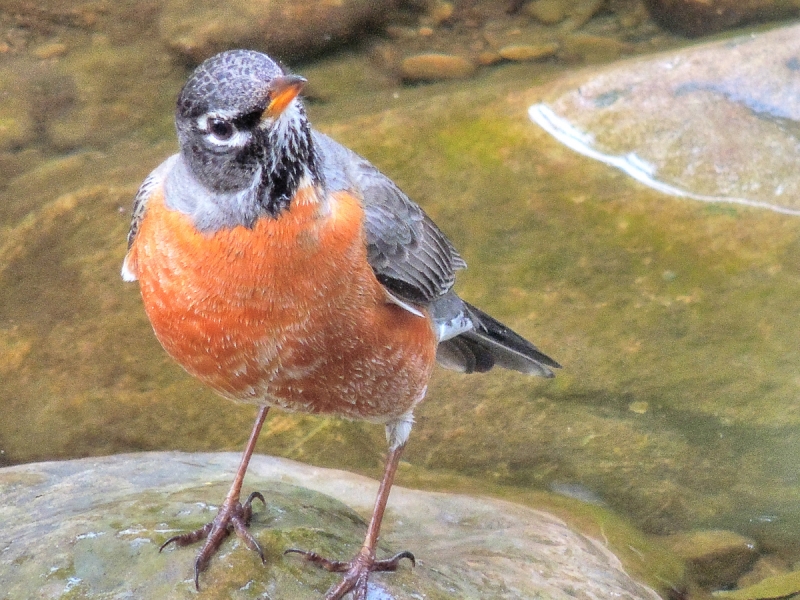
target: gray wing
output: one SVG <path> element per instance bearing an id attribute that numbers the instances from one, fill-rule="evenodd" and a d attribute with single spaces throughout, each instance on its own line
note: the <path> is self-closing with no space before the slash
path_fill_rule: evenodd
<path id="1" fill-rule="evenodd" d="M 365 224 L 368 259 L 378 279 L 390 293 L 400 300 L 428 307 L 439 343 L 436 360 L 445 367 L 467 373 L 487 371 L 496 366 L 544 377 L 553 377 L 552 368 L 560 368 L 558 363 L 538 350 L 534 345 L 489 315 L 462 300 L 452 290 L 456 270 L 467 266 L 451 243 L 426 214 L 393 183 L 366 160 L 321 133 L 314 131 L 314 142 L 322 160 L 325 178 L 329 191 L 350 190 L 361 195 L 365 213 Z"/>
<path id="2" fill-rule="evenodd" d="M 160 164 L 157 168 L 152 171 L 140 186 L 134 199 L 131 222 L 127 238 L 127 245 L 128 251 L 123 262 L 121 274 L 124 281 L 132 282 L 137 280 L 136 268 L 129 264 L 130 250 L 134 243 L 142 220 L 146 212 L 148 202 L 153 192 L 163 181 L 177 159 L 178 155 L 173 155 Z"/>
<path id="3" fill-rule="evenodd" d="M 365 228 L 368 259 L 378 279 L 390 292 L 401 300 L 417 304 L 427 305 L 446 294 L 454 285 L 455 271 L 467 265 L 447 238 L 417 204 L 412 201 L 389 179 L 366 160 L 323 134 L 314 131 L 315 145 L 321 156 L 327 186 L 330 191 L 351 190 L 361 194 L 365 214 Z"/>

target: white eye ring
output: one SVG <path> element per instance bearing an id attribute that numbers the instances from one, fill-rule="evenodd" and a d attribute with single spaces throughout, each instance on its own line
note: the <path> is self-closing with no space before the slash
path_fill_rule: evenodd
<path id="1" fill-rule="evenodd" d="M 212 114 L 201 115 L 197 121 L 198 129 L 205 134 L 206 139 L 214 145 L 224 147 L 242 147 L 246 145 L 250 138 L 250 132 L 240 130 L 227 118 L 227 115 Z"/>

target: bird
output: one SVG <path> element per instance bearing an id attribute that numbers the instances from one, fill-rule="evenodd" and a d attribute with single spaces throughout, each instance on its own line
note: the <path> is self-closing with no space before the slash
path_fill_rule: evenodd
<path id="1" fill-rule="evenodd" d="M 355 598 L 365 598 L 371 572 L 393 571 L 404 558 L 415 562 L 411 551 L 380 560 L 375 554 L 381 523 L 397 467 L 412 428 L 414 408 L 423 400 L 435 364 L 464 373 L 484 372 L 497 367 L 550 378 L 560 365 L 505 325 L 457 296 L 453 289 L 456 272 L 467 265 L 454 246 L 423 209 L 364 158 L 310 126 L 301 94 L 307 81 L 263 53 L 239 48 L 214 55 L 195 68 L 178 95 L 174 117 L 180 150 L 154 169 L 141 185 L 134 200 L 121 278 L 139 283 L 143 305 L 156 336 L 167 353 L 188 372 L 227 399 L 258 406 L 257 417 L 232 484 L 214 519 L 202 528 L 170 538 L 160 548 L 203 542 L 194 564 L 194 586 L 227 535 L 234 532 L 265 561 L 263 551 L 248 529 L 254 500 L 266 501 L 258 491 L 241 503 L 242 482 L 269 408 L 384 424 L 389 451 L 363 546 L 352 560 L 336 560 L 291 547 L 286 552 L 342 576 L 324 598 L 334 600 L 352 592 Z"/>

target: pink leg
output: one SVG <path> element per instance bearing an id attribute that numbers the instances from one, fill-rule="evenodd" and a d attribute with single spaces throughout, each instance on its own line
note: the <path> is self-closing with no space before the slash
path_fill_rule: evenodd
<path id="1" fill-rule="evenodd" d="M 365 540 L 360 552 L 350 561 L 335 561 L 324 558 L 313 552 L 289 548 L 285 553 L 299 553 L 308 561 L 329 571 L 344 573 L 343 579 L 326 593 L 325 600 L 339 600 L 350 591 L 354 591 L 354 600 L 365 600 L 367 596 L 367 585 L 369 574 L 376 571 L 395 571 L 403 558 L 408 558 L 414 565 L 414 555 L 407 551 L 401 552 L 388 559 L 375 561 L 375 551 L 384 514 L 390 491 L 404 446 L 403 443 L 389 453 Z"/>
<path id="2" fill-rule="evenodd" d="M 195 586 L 199 591 L 199 574 L 206 569 L 211 558 L 219 548 L 232 529 L 250 549 L 258 553 L 263 563 L 265 559 L 262 549 L 247 529 L 252 515 L 252 501 L 256 498 L 265 503 L 264 497 L 259 492 L 253 492 L 243 505 L 239 501 L 244 478 L 259 435 L 269 409 L 265 406 L 260 408 L 233 482 L 227 495 L 214 520 L 197 530 L 170 538 L 160 547 L 159 552 L 172 543 L 179 547 L 195 543 L 203 539 L 206 540 L 197 556 L 194 567 L 194 576 Z"/>

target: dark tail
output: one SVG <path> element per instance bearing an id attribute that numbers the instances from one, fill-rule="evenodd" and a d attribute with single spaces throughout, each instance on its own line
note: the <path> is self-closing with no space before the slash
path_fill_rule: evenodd
<path id="1" fill-rule="evenodd" d="M 496 366 L 529 374 L 552 378 L 554 374 L 551 368 L 561 368 L 558 363 L 538 350 L 534 345 L 494 318 L 462 300 L 467 317 L 472 323 L 472 328 L 440 343 L 437 352 L 437 360 L 444 367 L 467 373 L 487 371 Z"/>

